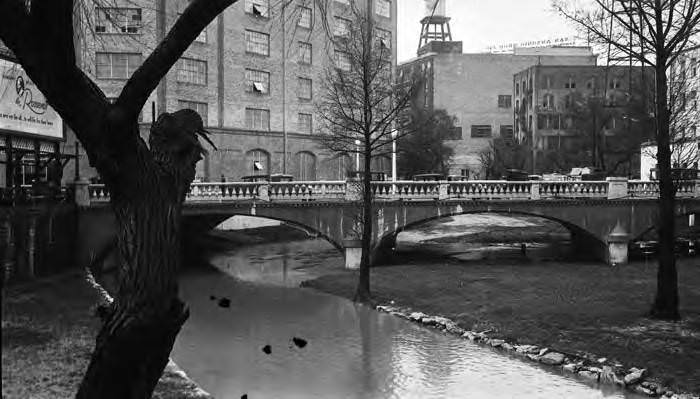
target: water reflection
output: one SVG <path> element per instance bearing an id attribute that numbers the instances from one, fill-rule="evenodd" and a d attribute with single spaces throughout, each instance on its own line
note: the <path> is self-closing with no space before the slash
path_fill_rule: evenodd
<path id="1" fill-rule="evenodd" d="M 580 381 L 503 355 L 494 351 L 368 308 L 337 297 L 292 287 L 301 281 L 334 268 L 341 269 L 343 262 L 336 250 L 320 240 L 249 247 L 216 257 L 213 262 L 219 270 L 192 271 L 182 277 L 182 295 L 190 306 L 191 316 L 178 337 L 173 353 L 174 360 L 208 391 L 218 398 L 239 398 L 245 393 L 250 398 L 561 398 L 625 398 L 620 391 L 605 393 Z M 232 307 L 226 309 L 218 307 L 210 296 L 230 298 Z M 290 340 L 296 336 L 309 340 L 305 349 L 294 346 Z M 261 349 L 271 344 L 272 354 L 266 355 Z"/>

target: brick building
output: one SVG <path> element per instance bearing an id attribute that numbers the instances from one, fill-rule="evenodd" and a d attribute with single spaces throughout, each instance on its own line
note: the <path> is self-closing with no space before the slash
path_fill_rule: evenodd
<path id="1" fill-rule="evenodd" d="M 297 180 L 332 179 L 345 178 L 348 157 L 338 157 L 317 146 L 313 136 L 318 132 L 318 119 L 315 114 L 314 100 L 320 97 L 321 84 L 319 80 L 325 68 L 342 56 L 335 53 L 321 20 L 322 14 L 310 0 L 296 0 L 283 7 L 283 3 L 272 0 L 241 0 L 228 8 L 209 25 L 172 68 L 151 96 L 142 113 L 142 132 L 148 131 L 154 105 L 157 114 L 190 107 L 201 114 L 217 148 L 198 164 L 196 177 L 206 180 L 238 180 L 244 175 L 278 173 L 292 174 Z M 94 35 L 85 35 L 77 45 L 81 58 L 82 67 L 109 97 L 117 97 L 126 80 L 170 29 L 189 1 L 131 0 L 123 2 L 123 8 L 96 9 L 94 19 L 89 28 L 95 31 Z M 372 0 L 377 33 L 392 50 L 394 66 L 396 62 L 396 0 Z M 327 12 L 328 21 L 335 34 L 342 34 L 343 26 L 348 23 L 350 0 L 334 0 Z M 263 170 L 253 170 L 254 161 L 263 166 Z M 95 171 L 83 170 L 83 175 L 94 176 Z M 72 143 L 69 137 L 65 151 L 71 151 Z M 87 162 L 81 154 L 81 170 Z"/>
<path id="2" fill-rule="evenodd" d="M 653 85 L 654 71 L 650 68 L 622 66 L 593 66 L 533 65 L 513 75 L 512 82 L 512 90 L 515 110 L 512 121 L 515 128 L 514 135 L 519 139 L 526 139 L 532 150 L 533 173 L 553 172 L 542 168 L 542 156 L 545 151 L 572 152 L 581 151 L 581 134 L 577 133 L 574 124 L 574 113 L 581 112 L 587 98 L 597 98 L 602 107 L 593 115 L 601 119 L 600 140 L 612 141 L 617 134 L 628 128 L 640 129 L 639 125 L 630 125 L 627 121 L 629 100 L 643 100 L 642 96 L 648 96 L 652 94 L 649 88 Z M 652 131 L 634 131 L 641 137 L 651 137 Z M 639 167 L 632 167 L 627 173 L 635 174 Z"/>
<path id="3" fill-rule="evenodd" d="M 588 47 L 516 48 L 509 54 L 476 53 L 462 54 L 462 42 L 432 41 L 418 50 L 418 56 L 397 66 L 399 78 L 418 72 L 425 78 L 423 87 L 418 90 L 416 101 L 418 105 L 433 109 L 443 109 L 456 118 L 458 127 L 452 140 L 448 141 L 455 150 L 450 173 L 480 178 L 481 168 L 478 154 L 486 149 L 493 137 L 513 137 L 513 74 L 533 65 L 596 65 L 596 57 Z"/>

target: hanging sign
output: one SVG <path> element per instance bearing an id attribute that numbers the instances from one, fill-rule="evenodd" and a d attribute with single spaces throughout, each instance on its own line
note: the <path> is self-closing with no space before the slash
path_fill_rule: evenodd
<path id="1" fill-rule="evenodd" d="M 20 133 L 54 139 L 63 139 L 62 121 L 55 110 L 49 106 L 44 96 L 27 76 L 25 71 L 16 63 L 0 60 L 0 130 Z"/>

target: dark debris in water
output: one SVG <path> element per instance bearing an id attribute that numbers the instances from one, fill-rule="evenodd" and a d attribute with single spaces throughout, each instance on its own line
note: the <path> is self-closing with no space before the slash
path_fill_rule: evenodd
<path id="1" fill-rule="evenodd" d="M 269 345 L 265 345 L 262 349 L 263 352 L 268 355 L 271 354 L 271 346 Z"/>
<path id="2" fill-rule="evenodd" d="M 220 298 L 218 302 L 218 306 L 224 308 L 229 308 L 231 303 L 230 299 L 226 298 Z"/>
<path id="3" fill-rule="evenodd" d="M 217 299 L 216 296 L 212 295 L 211 294 L 209 298 L 212 302 L 213 301 Z"/>
<path id="4" fill-rule="evenodd" d="M 241 396 L 241 399 L 248 399 L 248 395 L 246 394 L 245 394 Z"/>
<path id="5" fill-rule="evenodd" d="M 306 346 L 308 342 L 304 339 L 296 337 L 293 337 L 292 340 L 295 345 L 300 348 L 304 348 Z"/>

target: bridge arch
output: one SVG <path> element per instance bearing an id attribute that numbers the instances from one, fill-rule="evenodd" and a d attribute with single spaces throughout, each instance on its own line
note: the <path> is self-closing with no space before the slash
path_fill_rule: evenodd
<path id="1" fill-rule="evenodd" d="M 568 230 L 571 236 L 571 241 L 574 246 L 574 250 L 580 253 L 584 253 L 594 251 L 591 255 L 605 260 L 607 249 L 607 243 L 602 239 L 592 232 L 583 227 L 571 222 L 548 214 L 518 210 L 511 210 L 469 209 L 471 210 L 444 213 L 409 222 L 391 231 L 384 232 L 375 240 L 375 244 L 372 250 L 372 255 L 373 263 L 380 263 L 386 260 L 391 254 L 391 249 L 395 247 L 398 234 L 408 229 L 416 227 L 436 220 L 463 215 L 490 214 L 497 214 L 517 216 L 526 216 L 535 217 L 555 222 Z"/>
<path id="2" fill-rule="evenodd" d="M 290 227 L 306 232 L 307 234 L 322 238 L 332 245 L 335 248 L 342 252 L 344 247 L 341 242 L 319 230 L 306 224 L 297 221 L 279 217 L 266 215 L 251 215 L 250 213 L 242 211 L 242 212 L 233 212 L 218 213 L 203 215 L 185 215 L 183 218 L 190 233 L 202 233 L 210 231 L 223 222 L 232 217 L 239 216 L 245 216 L 277 221 L 281 222 Z"/>

